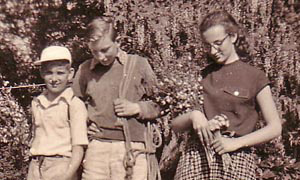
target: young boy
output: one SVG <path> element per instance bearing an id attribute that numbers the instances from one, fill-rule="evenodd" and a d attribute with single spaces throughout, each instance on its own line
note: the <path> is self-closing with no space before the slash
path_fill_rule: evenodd
<path id="1" fill-rule="evenodd" d="M 47 88 L 41 95 L 33 99 L 32 103 L 33 123 L 33 140 L 30 151 L 31 155 L 31 160 L 27 179 L 30 180 L 71 180 L 76 179 L 76 172 L 82 160 L 84 152 L 84 146 L 88 144 L 86 123 L 87 117 L 87 111 L 84 103 L 78 98 L 74 96 L 73 91 L 68 85 L 74 74 L 74 70 L 71 66 L 72 61 L 70 52 L 67 48 L 59 46 L 51 46 L 44 49 L 42 52 L 40 60 L 35 62 L 36 65 L 41 65 L 40 70 L 41 76 L 44 80 Z"/>
<path id="2" fill-rule="evenodd" d="M 143 97 L 151 97 L 156 80 L 154 73 L 146 58 L 136 55 L 128 54 L 120 49 L 116 41 L 116 32 L 113 26 L 113 18 L 104 16 L 96 18 L 87 26 L 88 34 L 88 45 L 94 58 L 88 60 L 81 64 L 75 76 L 73 83 L 74 93 L 79 97 L 87 101 L 88 107 L 88 117 L 92 124 L 96 124 L 97 133 L 93 137 L 87 148 L 83 165 L 83 169 L 82 180 L 104 179 L 109 180 L 122 180 L 126 175 L 126 179 L 139 180 L 146 180 L 148 176 L 156 177 L 146 171 L 151 168 L 147 164 L 146 153 L 136 154 L 135 163 L 127 163 L 132 166 L 127 166 L 126 155 L 132 149 L 140 149 L 145 150 L 145 140 L 144 136 L 147 122 L 153 120 L 159 115 L 160 111 L 159 106 L 150 100 L 146 101 Z M 120 128 L 117 124 L 121 118 L 125 119 L 124 126 Z M 129 171 L 132 167 L 133 172 Z"/>

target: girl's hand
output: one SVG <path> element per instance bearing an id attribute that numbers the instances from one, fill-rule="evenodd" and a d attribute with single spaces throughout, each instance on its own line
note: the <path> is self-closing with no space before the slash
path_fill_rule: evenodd
<path id="1" fill-rule="evenodd" d="M 223 129 L 221 128 L 225 128 L 229 127 L 229 122 L 227 116 L 223 114 L 219 115 L 216 115 L 215 117 L 208 121 L 209 127 L 212 132 L 219 130 Z"/>
<path id="2" fill-rule="evenodd" d="M 235 151 L 240 148 L 239 144 L 236 138 L 227 138 L 220 136 L 222 137 L 217 138 L 214 140 L 213 141 L 211 145 L 219 155 L 221 155 L 225 153 Z"/>
<path id="3" fill-rule="evenodd" d="M 196 133 L 197 133 L 200 140 L 203 144 L 205 144 L 210 145 L 213 140 L 213 135 L 211 131 L 210 132 L 209 124 L 207 120 L 203 114 L 199 112 L 195 111 L 197 112 L 193 112 L 191 116 L 193 129 L 194 129 Z"/>

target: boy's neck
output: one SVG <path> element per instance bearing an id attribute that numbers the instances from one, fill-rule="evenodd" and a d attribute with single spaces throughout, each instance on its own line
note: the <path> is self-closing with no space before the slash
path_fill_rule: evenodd
<path id="1" fill-rule="evenodd" d="M 59 93 L 56 93 L 50 92 L 49 89 L 46 95 L 46 98 L 51 102 L 52 102 L 65 91 L 66 87 L 64 90 Z"/>

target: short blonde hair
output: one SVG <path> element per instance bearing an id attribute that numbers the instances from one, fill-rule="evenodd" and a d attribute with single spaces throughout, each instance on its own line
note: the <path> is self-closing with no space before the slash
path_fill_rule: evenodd
<path id="1" fill-rule="evenodd" d="M 94 19 L 88 24 L 87 29 L 87 37 L 90 38 L 93 34 L 94 32 L 98 30 L 102 31 L 103 35 L 107 35 L 108 34 L 112 41 L 115 41 L 117 36 L 116 30 L 114 27 L 114 21 L 112 17 L 108 16 L 102 16 Z"/>

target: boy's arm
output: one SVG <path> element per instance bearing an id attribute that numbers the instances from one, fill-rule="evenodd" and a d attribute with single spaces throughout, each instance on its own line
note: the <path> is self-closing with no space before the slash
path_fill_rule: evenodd
<path id="1" fill-rule="evenodd" d="M 157 118 L 160 114 L 160 109 L 159 105 L 155 103 L 152 101 L 141 101 L 137 103 L 139 107 L 138 118 L 144 120 L 149 120 Z"/>
<path id="2" fill-rule="evenodd" d="M 141 101 L 137 103 L 134 103 L 129 101 L 125 99 L 116 99 L 114 102 L 114 106 L 117 116 L 124 117 L 132 116 L 137 115 L 139 119 L 147 120 L 151 120 L 156 118 L 157 117 L 158 117 L 160 110 L 159 106 L 151 101 Z"/>
<path id="3" fill-rule="evenodd" d="M 155 96 L 154 91 L 157 85 L 157 81 L 156 76 L 150 65 L 147 60 L 148 59 L 144 59 L 144 62 L 142 68 L 142 70 L 143 74 L 144 72 L 142 85 L 145 90 L 145 96 L 147 97 L 151 97 Z M 140 108 L 140 112 L 138 114 L 138 118 L 141 119 L 149 120 L 157 118 L 160 114 L 160 108 L 158 104 L 153 102 L 152 100 L 144 101 L 143 100 L 138 102 L 139 108 Z"/>
<path id="4" fill-rule="evenodd" d="M 32 119 L 30 129 L 30 136 L 28 137 L 28 141 L 31 148 L 34 139 L 35 137 L 36 126 L 35 123 L 34 111 L 35 103 L 34 101 L 36 100 L 34 98 L 31 103 L 31 112 L 32 116 L 31 121 Z"/>
<path id="5" fill-rule="evenodd" d="M 79 98 L 75 97 L 74 96 L 71 102 L 69 107 L 70 117 L 71 136 L 72 142 L 72 155 L 68 170 L 66 173 L 67 178 L 68 177 L 72 177 L 77 170 L 82 160 L 84 152 L 84 146 L 88 144 L 87 131 L 87 111 L 85 105 Z"/>
<path id="6" fill-rule="evenodd" d="M 116 111 L 117 116 L 123 117 L 134 116 L 136 115 L 138 119 L 143 120 L 152 120 L 156 118 L 160 115 L 160 108 L 158 104 L 153 102 L 152 100 L 146 100 L 148 101 L 141 99 L 140 101 L 136 102 L 132 102 L 125 99 L 120 98 L 115 100 L 114 103 L 115 113 Z M 142 74 L 142 79 L 141 86 L 143 89 L 143 94 L 140 94 L 141 96 L 150 98 L 153 97 L 154 93 L 154 89 L 156 85 L 157 81 L 156 82 L 156 77 L 150 65 L 146 59 L 142 58 L 139 63 L 141 63 L 139 69 L 139 70 Z M 135 93 L 139 93 L 141 92 L 137 92 Z"/>
<path id="7" fill-rule="evenodd" d="M 31 124 L 32 122 L 30 129 L 30 136 L 28 137 L 28 141 L 31 148 L 34 139 L 35 137 L 35 133 L 36 127 L 34 119 L 34 117 L 32 117 L 32 121 Z"/>
<path id="8" fill-rule="evenodd" d="M 82 145 L 73 145 L 72 148 L 72 154 L 70 163 L 67 171 L 65 175 L 65 176 L 66 177 L 61 179 L 67 180 L 71 179 L 75 176 L 76 176 L 77 169 L 78 169 L 82 161 L 82 160 L 84 153 L 84 149 Z"/>

